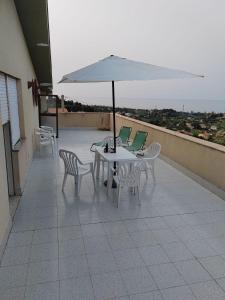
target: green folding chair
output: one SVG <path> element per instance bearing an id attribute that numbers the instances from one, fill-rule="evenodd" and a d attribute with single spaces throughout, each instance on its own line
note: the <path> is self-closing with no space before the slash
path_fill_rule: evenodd
<path id="1" fill-rule="evenodd" d="M 131 127 L 122 126 L 120 129 L 119 135 L 118 136 L 121 140 L 122 144 L 126 145 L 127 143 L 128 145 L 128 142 L 132 129 Z"/>
<path id="2" fill-rule="evenodd" d="M 142 150 L 143 150 L 144 146 L 145 145 L 148 134 L 148 132 L 142 131 L 137 131 L 133 141 L 132 144 L 126 147 L 127 150 L 135 152 Z"/>

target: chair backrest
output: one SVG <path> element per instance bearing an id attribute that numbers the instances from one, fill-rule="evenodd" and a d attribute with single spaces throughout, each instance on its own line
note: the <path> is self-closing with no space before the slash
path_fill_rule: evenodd
<path id="1" fill-rule="evenodd" d="M 142 131 L 137 131 L 133 141 L 132 146 L 135 150 L 136 151 L 143 149 L 144 146 L 148 135 L 148 132 Z"/>
<path id="2" fill-rule="evenodd" d="M 139 186 L 140 182 L 141 168 L 141 164 L 138 162 L 125 162 L 119 164 L 118 173 L 118 178 L 121 183 L 126 186 L 130 187 Z"/>
<path id="3" fill-rule="evenodd" d="M 38 140 L 40 144 L 44 144 L 51 143 L 51 137 L 49 133 L 40 128 L 36 128 L 35 130 L 35 134 L 37 138 L 38 136 Z"/>
<path id="4" fill-rule="evenodd" d="M 53 132 L 54 134 L 54 131 L 53 127 L 47 126 L 40 126 L 40 128 L 52 134 Z"/>
<path id="5" fill-rule="evenodd" d="M 59 151 L 59 155 L 62 159 L 64 163 L 65 171 L 65 173 L 76 176 L 77 175 L 79 174 L 78 159 L 75 153 L 72 152 L 67 150 L 61 149 Z"/>
<path id="6" fill-rule="evenodd" d="M 124 144 L 127 143 L 128 140 L 130 136 L 132 129 L 131 127 L 122 126 L 120 129 L 119 136 L 123 144 L 124 142 Z"/>
<path id="7" fill-rule="evenodd" d="M 158 143 L 154 143 L 150 144 L 148 148 L 144 151 L 144 156 L 145 154 L 147 159 L 148 158 L 154 159 L 158 157 L 160 153 L 161 149 L 161 145 Z"/>

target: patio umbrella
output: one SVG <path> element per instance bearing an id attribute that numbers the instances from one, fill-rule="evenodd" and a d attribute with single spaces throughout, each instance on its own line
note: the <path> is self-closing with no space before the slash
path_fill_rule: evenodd
<path id="1" fill-rule="evenodd" d="M 123 58 L 116 56 L 112 55 L 95 63 L 83 68 L 68 74 L 64 75 L 59 83 L 77 83 L 100 82 L 112 82 L 112 93 L 113 115 L 114 148 L 114 152 L 116 152 L 116 139 L 115 116 L 115 94 L 114 81 L 126 81 L 147 80 L 170 79 L 179 79 L 199 77 L 205 77 L 201 75 L 197 75 L 184 71 L 162 67 L 141 62 L 134 61 Z"/>

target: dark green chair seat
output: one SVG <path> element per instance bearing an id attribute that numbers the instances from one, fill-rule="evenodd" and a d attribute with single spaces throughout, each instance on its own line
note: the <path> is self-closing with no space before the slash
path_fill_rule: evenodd
<path id="1" fill-rule="evenodd" d="M 143 150 L 144 146 L 145 145 L 148 134 L 148 132 L 142 131 L 137 131 L 133 141 L 132 144 L 126 147 L 127 150 L 136 152 L 137 151 Z"/>

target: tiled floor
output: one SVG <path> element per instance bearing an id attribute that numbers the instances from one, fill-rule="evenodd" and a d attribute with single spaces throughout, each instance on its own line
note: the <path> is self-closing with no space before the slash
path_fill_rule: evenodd
<path id="1" fill-rule="evenodd" d="M 150 177 L 147 183 L 143 175 L 141 194 L 142 206 L 138 205 L 137 200 L 124 189 L 119 209 L 111 202 L 115 194 L 113 190 L 108 200 L 101 178 L 96 184 L 98 190 L 94 193 L 91 177 L 84 178 L 79 198 L 75 195 L 73 180 L 69 178 L 64 195 L 61 190 L 63 167 L 57 156 L 46 155 L 44 151 L 36 156 L 31 167 L 22 199 L 16 213 L 12 231 L 0 266 L 0 299 L 33 300 L 90 300 L 112 299 L 129 300 L 221 300 L 225 298 L 225 202 L 161 160 L 156 161 L 156 181 L 155 185 Z M 92 153 L 88 152 L 91 142 L 100 140 L 109 133 L 92 130 L 61 130 L 58 146 L 77 152 L 84 159 L 93 159 Z"/>

